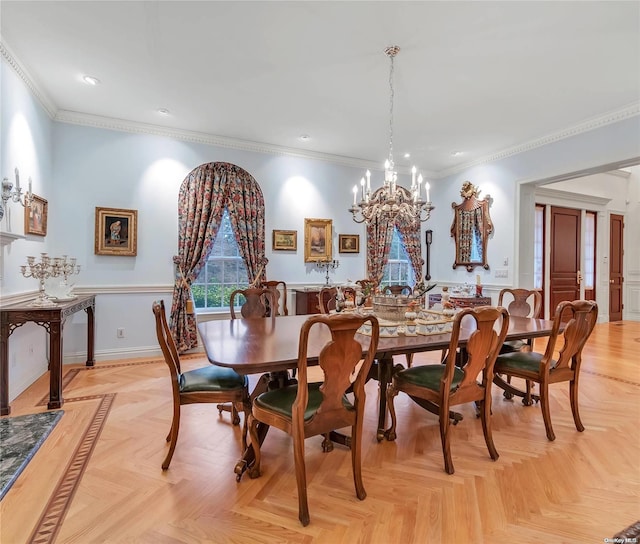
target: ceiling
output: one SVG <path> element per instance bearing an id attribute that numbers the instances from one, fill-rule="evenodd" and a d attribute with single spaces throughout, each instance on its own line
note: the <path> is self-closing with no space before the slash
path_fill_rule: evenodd
<path id="1" fill-rule="evenodd" d="M 402 48 L 395 60 L 394 158 L 401 169 L 412 164 L 435 176 L 492 156 L 566 135 L 624 111 L 636 111 L 640 98 L 640 2 L 574 2 L 376 2 L 120 1 L 36 2 L 2 0 L 0 7 L 2 42 L 19 61 L 37 89 L 52 106 L 54 118 L 80 114 L 159 126 L 223 138 L 240 146 L 251 141 L 307 154 L 382 163 L 389 153 L 389 60 L 383 51 L 390 44 Z M 81 78 L 88 74 L 101 80 L 98 86 L 85 85 Z M 160 107 L 169 110 L 168 116 L 157 113 Z"/>

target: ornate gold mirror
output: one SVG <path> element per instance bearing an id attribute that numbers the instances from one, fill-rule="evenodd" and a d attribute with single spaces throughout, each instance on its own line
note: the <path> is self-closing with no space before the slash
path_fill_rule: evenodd
<path id="1" fill-rule="evenodd" d="M 460 193 L 464 200 L 459 204 L 453 201 L 454 218 L 451 228 L 451 236 L 454 237 L 456 254 L 453 268 L 460 266 L 466 267 L 467 271 L 472 271 L 477 265 L 489 270 L 486 256 L 487 242 L 489 236 L 493 231 L 493 226 L 489 212 L 490 196 L 482 200 L 478 199 L 480 190 L 467 180 L 463 185 Z"/>

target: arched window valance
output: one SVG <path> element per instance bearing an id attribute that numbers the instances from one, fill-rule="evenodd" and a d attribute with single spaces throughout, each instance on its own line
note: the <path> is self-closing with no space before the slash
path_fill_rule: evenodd
<path id="1" fill-rule="evenodd" d="M 191 171 L 181 185 L 178 200 L 178 253 L 173 259 L 176 269 L 174 289 L 170 320 L 178 351 L 182 352 L 197 346 L 196 320 L 194 315 L 187 313 L 186 308 L 191 296 L 191 284 L 197 277 L 206 262 L 218 232 L 224 209 L 227 208 L 238 248 L 247 268 L 249 283 L 260 277 L 264 279 L 267 260 L 265 254 L 265 210 L 263 193 L 257 182 L 248 172 L 233 164 L 222 162 L 202 164 Z"/>

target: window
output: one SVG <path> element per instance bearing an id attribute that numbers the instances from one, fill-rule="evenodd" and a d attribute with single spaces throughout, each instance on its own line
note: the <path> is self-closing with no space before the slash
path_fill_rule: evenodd
<path id="1" fill-rule="evenodd" d="M 585 290 L 593 290 L 595 285 L 595 267 L 596 247 L 595 243 L 596 221 L 596 213 L 587 211 L 585 218 L 585 255 L 584 274 Z"/>
<path id="2" fill-rule="evenodd" d="M 536 205 L 535 210 L 534 244 L 534 289 L 543 289 L 544 259 L 544 233 L 545 211 L 544 206 Z"/>
<path id="3" fill-rule="evenodd" d="M 381 286 L 394 285 L 408 285 L 413 287 L 415 282 L 415 275 L 410 260 L 403 243 L 402 238 L 396 227 L 394 229 L 389 257 L 387 264 L 385 266 Z"/>
<path id="4" fill-rule="evenodd" d="M 237 289 L 244 289 L 248 287 L 248 275 L 246 266 L 240 254 L 232 229 L 227 209 L 225 209 L 216 238 L 206 264 L 201 271 L 198 277 L 192 284 L 192 291 L 196 309 L 222 310 L 228 311 L 231 293 Z"/>

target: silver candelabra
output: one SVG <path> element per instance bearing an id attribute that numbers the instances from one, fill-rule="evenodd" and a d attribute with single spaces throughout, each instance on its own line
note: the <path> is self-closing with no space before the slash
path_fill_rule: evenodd
<path id="1" fill-rule="evenodd" d="M 334 270 L 339 267 L 339 260 L 330 260 L 328 261 L 321 261 L 316 263 L 316 266 L 321 269 L 326 269 L 326 285 L 329 285 L 329 271 Z"/>
<path id="2" fill-rule="evenodd" d="M 41 253 L 40 262 L 36 262 L 35 256 L 27 256 L 27 264 L 20 267 L 22 275 L 26 278 L 33 277 L 39 281 L 39 293 L 37 298 L 28 305 L 35 307 L 49 307 L 54 306 L 57 304 L 49 299 L 45 292 L 45 280 L 51 277 L 63 276 L 63 285 L 67 286 L 67 280 L 69 276 L 80 272 L 80 266 L 76 264 L 76 258 L 67 259 L 67 256 L 51 258 L 47 253 Z"/>

